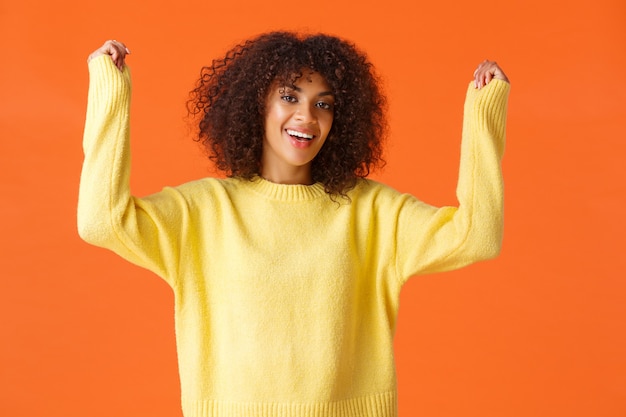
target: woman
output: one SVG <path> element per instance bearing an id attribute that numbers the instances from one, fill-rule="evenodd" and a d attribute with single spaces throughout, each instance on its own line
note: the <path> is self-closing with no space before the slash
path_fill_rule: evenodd
<path id="1" fill-rule="evenodd" d="M 393 416 L 397 415 L 393 339 L 401 287 L 413 275 L 449 270 L 498 255 L 502 230 L 502 185 L 500 165 L 504 144 L 508 80 L 497 64 L 485 60 L 476 70 L 466 98 L 457 207 L 435 208 L 365 177 L 381 160 L 381 145 L 386 129 L 385 102 L 371 64 L 353 45 L 336 37 L 278 32 L 263 35 L 239 45 L 204 69 L 189 102 L 190 113 L 198 119 L 199 137 L 218 167 L 226 172 L 226 179 L 204 178 L 142 198 L 132 196 L 129 189 L 129 116 L 130 76 L 125 60 L 128 51 L 122 42 L 108 41 L 90 56 L 90 89 L 84 140 L 85 160 L 82 174 L 78 214 L 79 233 L 86 241 L 109 249 L 162 277 L 173 289 L 183 412 L 185 416 Z"/>

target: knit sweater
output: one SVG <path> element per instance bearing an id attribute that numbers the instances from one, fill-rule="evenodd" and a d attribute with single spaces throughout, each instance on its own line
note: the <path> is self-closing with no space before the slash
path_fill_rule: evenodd
<path id="1" fill-rule="evenodd" d="M 393 352 L 393 339 L 401 287 L 413 275 L 449 270 L 498 255 L 501 244 L 503 197 L 500 163 L 504 145 L 508 83 L 496 79 L 482 89 L 467 88 L 458 189 L 459 206 L 437 208 L 371 180 L 360 180 L 347 199 L 330 200 L 322 185 L 280 185 L 257 178 L 253 180 L 205 178 L 162 191 L 144 198 L 133 197 L 129 189 L 129 117 L 131 84 L 128 67 L 121 73 L 106 55 L 90 61 L 90 82 L 84 141 L 85 157 L 80 185 L 78 224 L 80 236 L 89 243 L 110 249 L 131 262 L 153 271 L 171 286 L 175 299 L 175 322 L 183 412 L 186 417 L 389 417 L 397 415 L 397 396 Z"/>

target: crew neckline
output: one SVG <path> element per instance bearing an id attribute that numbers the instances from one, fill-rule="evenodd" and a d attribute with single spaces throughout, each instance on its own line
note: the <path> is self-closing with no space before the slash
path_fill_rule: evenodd
<path id="1" fill-rule="evenodd" d="M 323 184 L 318 182 L 311 185 L 295 184 L 283 184 L 275 183 L 258 176 L 257 176 L 249 180 L 241 180 L 248 182 L 253 190 L 272 199 L 287 201 L 300 201 L 311 200 L 327 196 Z"/>

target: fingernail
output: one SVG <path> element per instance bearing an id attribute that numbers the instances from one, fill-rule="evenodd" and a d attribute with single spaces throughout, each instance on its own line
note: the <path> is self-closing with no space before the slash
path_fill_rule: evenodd
<path id="1" fill-rule="evenodd" d="M 129 54 L 131 53 L 129 49 L 127 48 L 125 48 L 125 49 L 128 55 Z"/>

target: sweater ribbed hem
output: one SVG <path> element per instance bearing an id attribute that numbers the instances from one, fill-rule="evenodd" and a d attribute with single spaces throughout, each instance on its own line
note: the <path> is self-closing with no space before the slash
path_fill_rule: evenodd
<path id="1" fill-rule="evenodd" d="M 395 392 L 387 392 L 367 396 L 332 402 L 322 403 L 258 403 L 236 402 L 209 400 L 183 400 L 182 405 L 184 417 L 397 417 L 397 400 Z"/>

